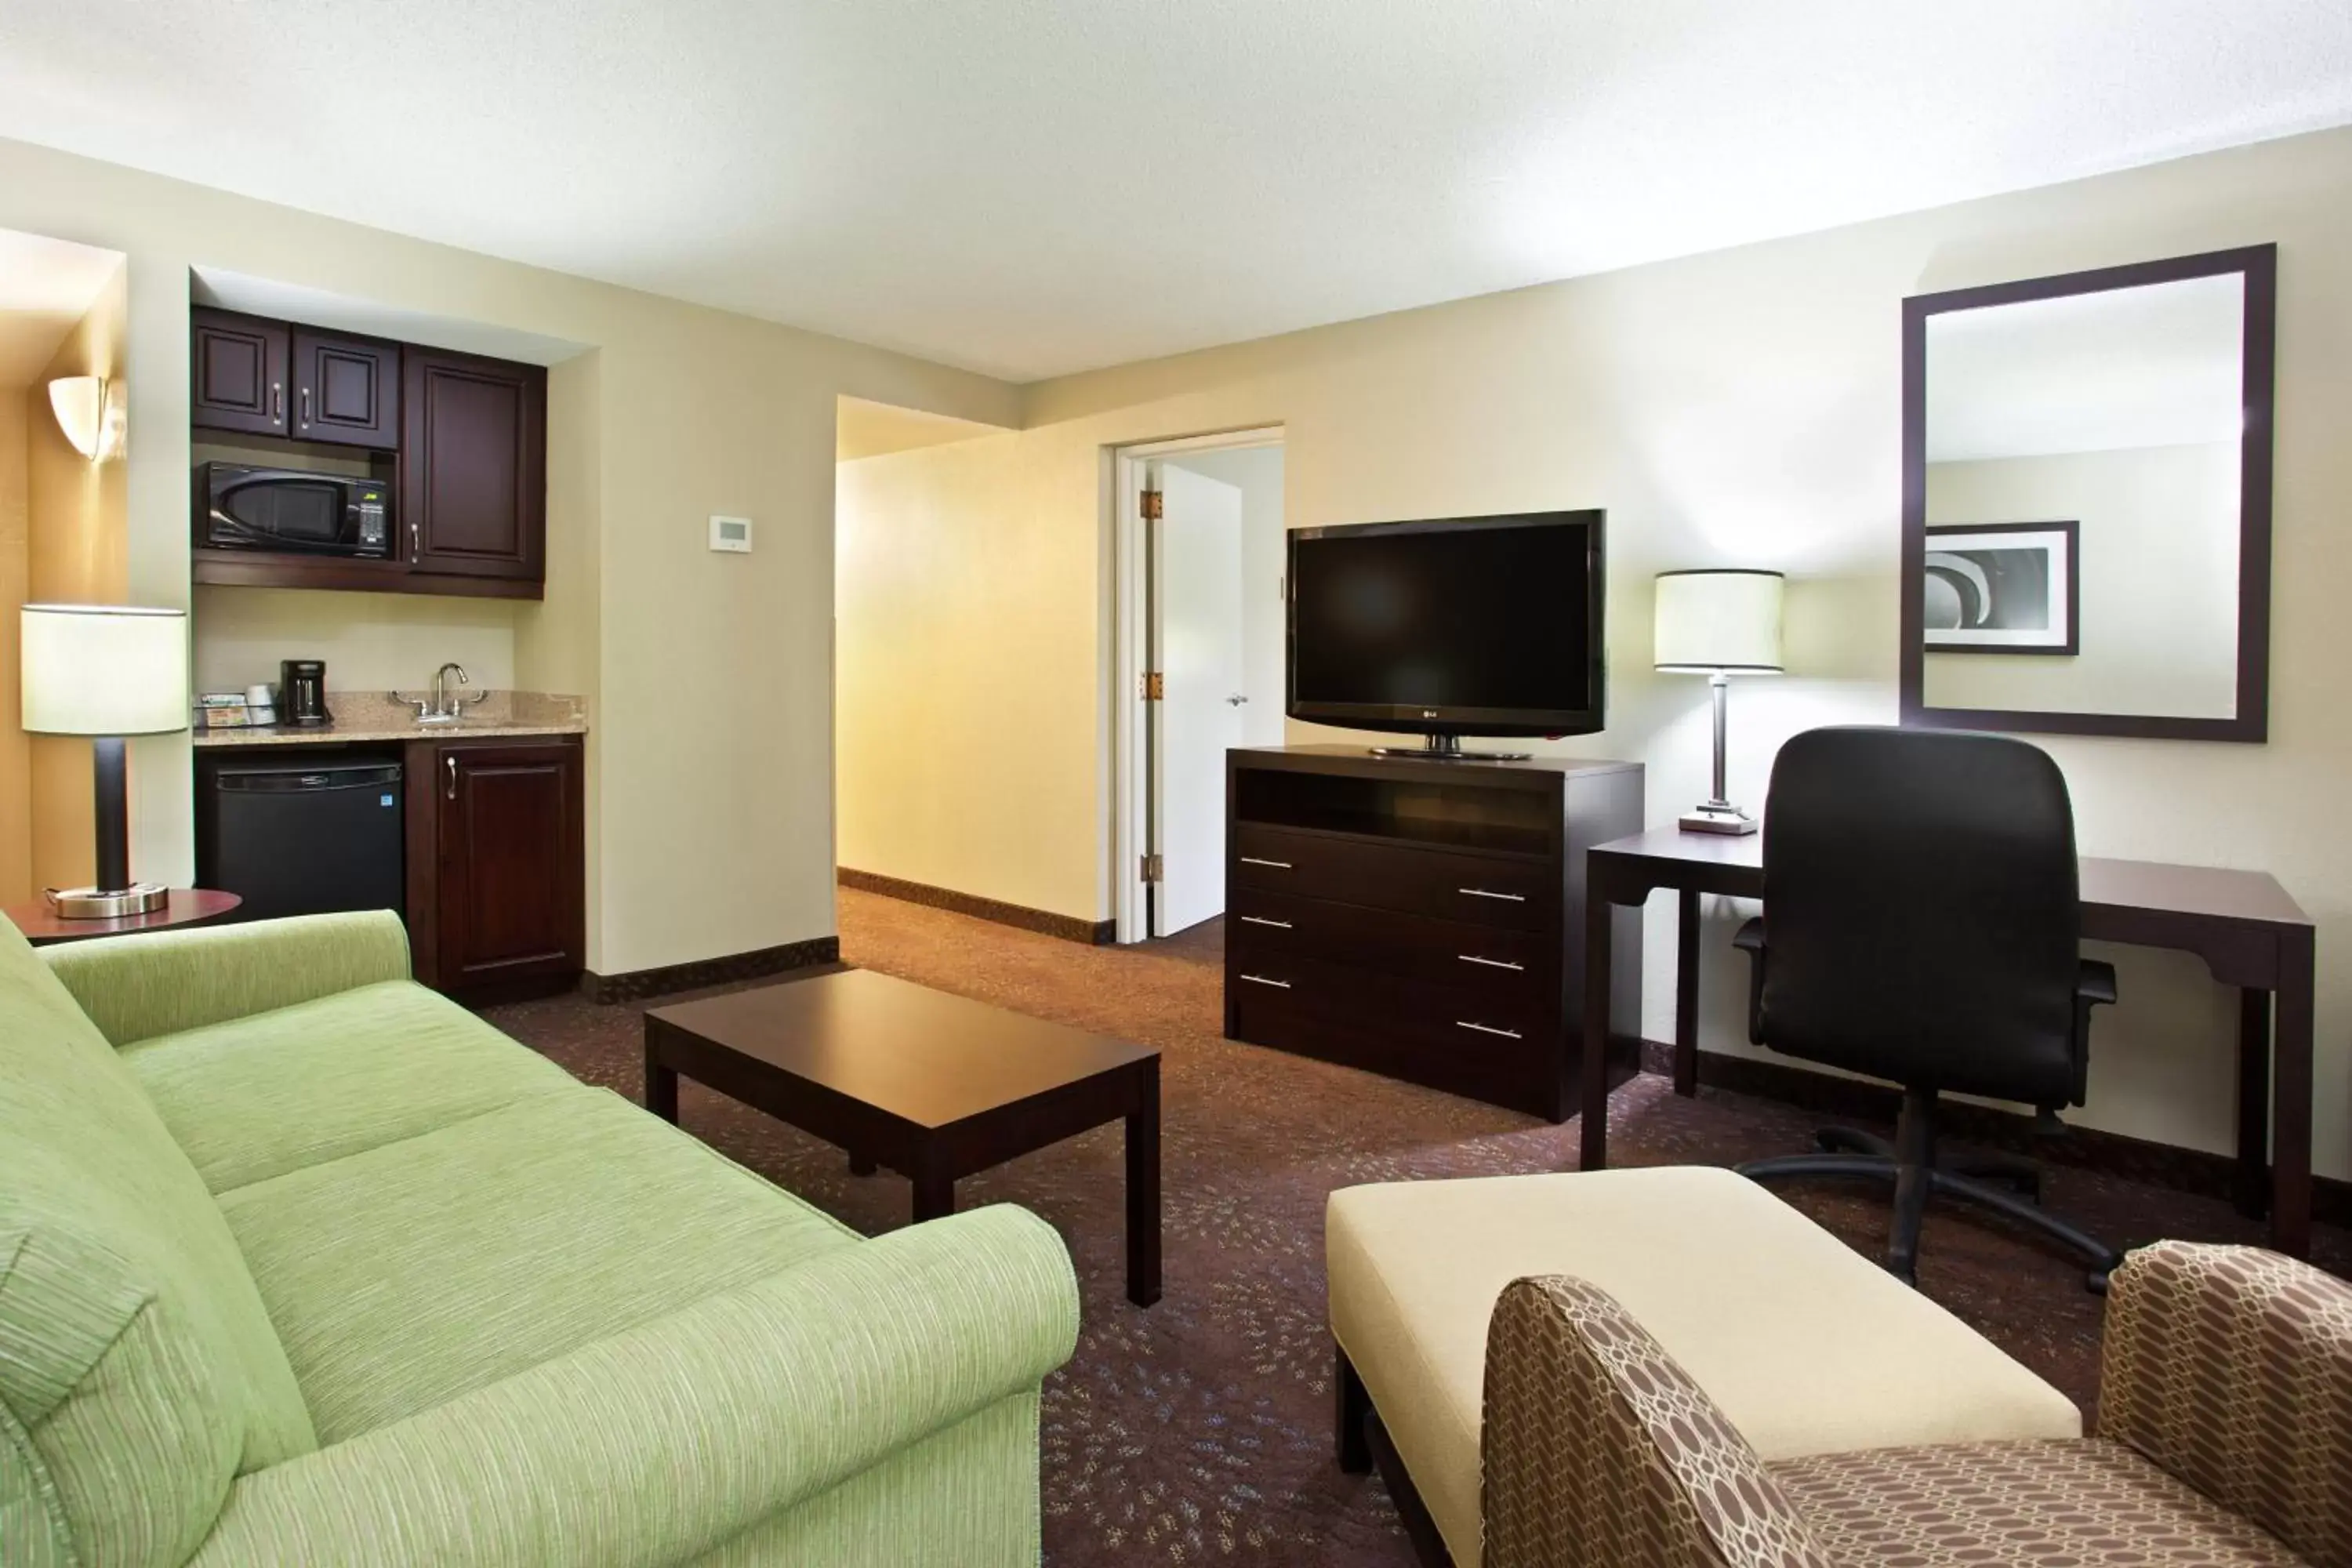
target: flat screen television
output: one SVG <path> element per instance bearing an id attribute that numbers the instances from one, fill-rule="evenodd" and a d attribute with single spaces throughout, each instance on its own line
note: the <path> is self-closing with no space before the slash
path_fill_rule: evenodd
<path id="1" fill-rule="evenodd" d="M 1551 736 L 1597 732 L 1605 723 L 1603 511 L 1592 510 L 1297 530 L 1289 534 L 1286 712 L 1295 719 L 1370 731 L 1423 734 L 1427 754 L 1458 755 L 1460 736 Z"/>

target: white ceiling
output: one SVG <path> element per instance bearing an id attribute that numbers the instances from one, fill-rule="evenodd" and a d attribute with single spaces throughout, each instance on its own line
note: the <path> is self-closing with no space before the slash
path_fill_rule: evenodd
<path id="1" fill-rule="evenodd" d="M 0 389 L 25 386 L 47 367 L 69 331 L 87 311 L 124 258 L 117 252 L 0 228 Z"/>
<path id="2" fill-rule="evenodd" d="M 2352 121 L 2352 6 L 2344 0 L 26 0 L 0 8 L 0 132 L 378 226 L 915 352 L 1024 380 L 1841 224 Z"/>

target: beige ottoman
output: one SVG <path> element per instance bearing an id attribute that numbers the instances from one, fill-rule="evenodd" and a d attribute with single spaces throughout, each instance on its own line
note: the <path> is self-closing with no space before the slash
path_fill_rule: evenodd
<path id="1" fill-rule="evenodd" d="M 1367 1396 L 1456 1568 L 1475 1568 L 1480 1560 L 1480 1426 L 1484 1356 L 1489 1316 L 1505 1286 L 1517 1278 L 1565 1273 L 1612 1294 L 1717 1403 L 1766 1461 L 1863 1448 L 2014 1437 L 2079 1437 L 2081 1415 L 2069 1400 L 1933 1301 L 1908 1288 L 1760 1186 L 1726 1169 L 1675 1167 L 1356 1186 L 1332 1193 L 1326 1214 L 1329 1323 L 1338 1344 L 1341 1464 L 1364 1468 L 1360 1415 Z"/>

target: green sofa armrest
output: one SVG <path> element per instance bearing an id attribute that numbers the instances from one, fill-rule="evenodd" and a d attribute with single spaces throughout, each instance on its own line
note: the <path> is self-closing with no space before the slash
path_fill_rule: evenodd
<path id="1" fill-rule="evenodd" d="M 410 977 L 405 930 L 395 913 L 380 911 L 320 915 L 102 939 L 44 948 L 40 953 L 91 1021 L 116 1047 L 268 1011 L 376 983 Z"/>
<path id="2" fill-rule="evenodd" d="M 705 1300 L 405 1420 L 242 1478 L 194 1563 L 199 1568 L 299 1561 L 313 1568 L 436 1564 L 442 1568 L 643 1568 L 688 1561 L 934 1433 L 1035 1386 L 1074 1351 L 1079 1310 L 1071 1263 L 1057 1233 L 1026 1210 L 1003 1205 L 962 1214 L 832 1251 L 763 1280 Z"/>

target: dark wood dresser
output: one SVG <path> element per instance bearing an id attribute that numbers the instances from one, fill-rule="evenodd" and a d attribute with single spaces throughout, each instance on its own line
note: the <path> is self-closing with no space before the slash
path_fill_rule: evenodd
<path id="1" fill-rule="evenodd" d="M 1511 763 L 1375 758 L 1360 746 L 1236 749 L 1227 754 L 1226 1036 L 1353 1066 L 1562 1121 L 1576 1110 L 1584 987 L 1583 953 L 1585 849 L 1643 828 L 1644 772 L 1639 763 L 1559 758 Z M 1621 908 L 1612 922 L 1612 1082 L 1636 1070 L 1640 1038 L 1641 911 Z"/>

